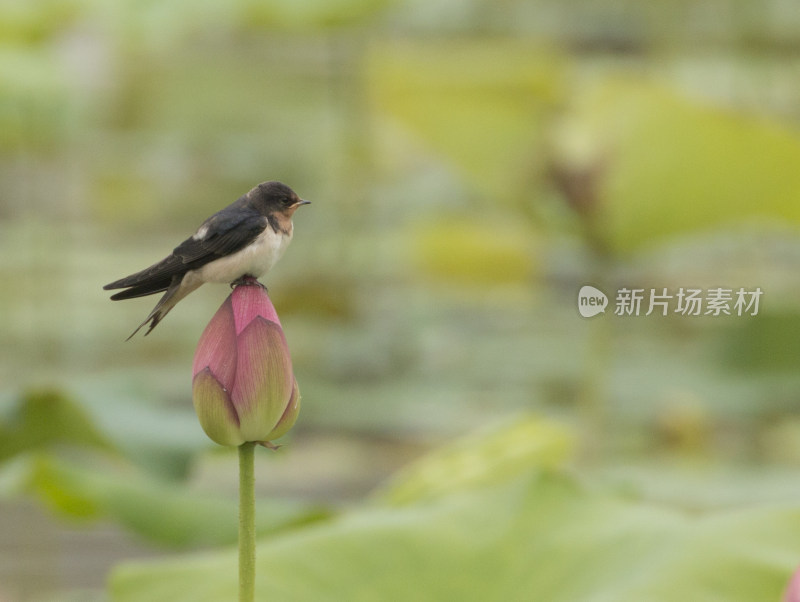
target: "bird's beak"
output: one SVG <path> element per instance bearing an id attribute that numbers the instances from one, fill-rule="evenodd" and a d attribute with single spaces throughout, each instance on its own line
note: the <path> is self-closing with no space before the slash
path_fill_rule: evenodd
<path id="1" fill-rule="evenodd" d="M 298 208 L 303 205 L 310 204 L 311 202 L 306 200 L 300 199 L 288 208 L 286 212 L 291 217 Z"/>

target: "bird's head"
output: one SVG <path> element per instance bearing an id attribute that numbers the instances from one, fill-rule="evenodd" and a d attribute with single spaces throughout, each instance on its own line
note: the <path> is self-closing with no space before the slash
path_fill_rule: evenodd
<path id="1" fill-rule="evenodd" d="M 291 188 L 284 184 L 276 181 L 268 181 L 260 184 L 251 190 L 248 194 L 253 204 L 261 211 L 265 214 L 276 213 L 281 214 L 287 218 L 291 218 L 294 212 L 301 206 L 311 202 L 301 199 Z"/>

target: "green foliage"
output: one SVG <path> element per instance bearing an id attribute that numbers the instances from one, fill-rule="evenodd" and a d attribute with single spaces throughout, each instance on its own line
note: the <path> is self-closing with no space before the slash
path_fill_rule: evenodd
<path id="1" fill-rule="evenodd" d="M 711 515 L 699 515 L 584 488 L 571 478 L 539 467 L 535 455 L 528 457 L 527 470 L 520 471 L 518 450 L 535 421 L 510 427 L 506 450 L 502 431 L 474 441 L 482 459 L 478 471 L 491 479 L 457 478 L 431 498 L 429 488 L 394 486 L 394 492 L 404 491 L 404 505 L 370 507 L 352 512 L 337 520 L 262 541 L 257 556 L 257 591 L 259 599 L 292 601 L 351 600 L 518 600 L 638 602 L 645 599 L 662 602 L 696 602 L 772 600 L 779 596 L 800 552 L 800 506 L 768 507 L 726 511 Z M 110 580 L 113 601 L 134 602 L 157 599 L 207 601 L 227 599 L 236 589 L 235 554 L 229 551 L 166 560 L 126 563 L 115 570 Z M 452 466 L 457 474 L 476 457 L 471 447 L 440 454 L 431 464 Z M 540 423 L 535 428 L 547 442 L 547 429 Z M 411 482 L 418 478 L 418 471 L 410 471 Z"/>
<path id="2" fill-rule="evenodd" d="M 85 388 L 77 387 L 79 394 L 72 396 L 57 390 L 43 390 L 21 395 L 0 406 L 0 461 L 34 450 L 77 449 L 100 449 L 112 452 L 139 465 L 147 471 L 162 477 L 176 478 L 185 476 L 193 453 L 208 448 L 209 443 L 197 429 L 197 420 L 188 402 L 183 410 L 174 410 L 148 401 L 137 394 L 135 385 L 118 380 L 114 389 L 101 384 Z"/>
<path id="3" fill-rule="evenodd" d="M 390 0 L 304 0 L 293 2 L 284 2 L 273 0 L 267 2 L 251 0 L 245 3 L 244 13 L 248 24 L 292 29 L 314 27 L 339 27 L 353 24 L 371 17 L 378 11 L 391 4 Z"/>
<path id="4" fill-rule="evenodd" d="M 458 168 L 461 175 L 489 199 L 506 201 L 520 207 L 530 202 L 532 184 L 543 185 L 539 176 L 554 166 L 571 174 L 575 186 L 582 177 L 598 198 L 596 226 L 605 246 L 620 253 L 631 253 L 651 243 L 687 233 L 717 229 L 748 221 L 784 220 L 800 225 L 800 180 L 791 167 L 800 161 L 800 137 L 777 123 L 698 102 L 641 79 L 609 78 L 576 86 L 560 122 L 553 119 L 556 107 L 567 97 L 566 78 L 569 64 L 534 46 L 482 40 L 466 42 L 386 44 L 373 52 L 369 76 L 377 106 Z"/>
<path id="5" fill-rule="evenodd" d="M 0 416 L 0 459 L 10 467 L 5 476 L 2 489 L 6 492 L 24 491 L 40 500 L 54 513 L 76 519 L 109 518 L 145 538 L 176 547 L 225 544 L 235 541 L 237 536 L 235 495 L 227 496 L 194 491 L 179 482 L 164 481 L 163 476 L 185 471 L 192 448 L 179 438 L 182 420 L 177 422 L 167 411 L 147 407 L 141 401 L 128 407 L 137 408 L 143 421 L 127 420 L 124 408 L 116 408 L 114 402 L 102 404 L 103 411 L 113 413 L 113 426 L 109 426 L 109 417 L 88 402 L 78 403 L 59 391 L 44 390 L 27 393 L 6 407 Z M 257 531 L 263 534 L 323 518 L 327 511 L 307 504 L 269 500 L 259 503 Z M 159 425 L 174 427 L 173 447 L 143 443 Z M 188 409 L 183 416 L 191 421 L 193 432 L 200 429 L 192 412 Z"/>
<path id="6" fill-rule="evenodd" d="M 800 313 L 789 310 L 779 311 L 771 310 L 760 313 L 758 320 L 748 320 L 738 323 L 727 331 L 721 342 L 723 360 L 735 370 L 762 371 L 771 372 L 782 371 L 795 373 L 797 369 L 797 360 L 800 355 Z"/>
<path id="7" fill-rule="evenodd" d="M 418 227 L 414 235 L 417 264 L 429 275 L 440 281 L 445 280 L 463 284 L 478 283 L 489 285 L 529 281 L 534 272 L 534 257 L 531 231 L 524 228 L 515 229 L 509 224 L 502 224 L 500 220 L 468 220 L 461 217 L 431 222 Z"/>
<path id="8" fill-rule="evenodd" d="M 36 390 L 21 396 L 0 415 L 0 462 L 5 461 L 19 454 L 34 450 L 53 448 L 63 444 L 92 447 L 102 449 L 112 449 L 113 445 L 102 431 L 98 429 L 84 408 L 62 393 L 54 390 Z"/>
<path id="9" fill-rule="evenodd" d="M 602 167 L 597 185 L 602 189 L 598 220 L 600 234 L 611 249 L 627 254 L 667 237 L 722 228 L 747 222 L 784 220 L 800 225 L 800 177 L 792 167 L 800 162 L 800 136 L 775 122 L 729 111 L 683 97 L 668 89 L 641 80 L 610 78 L 578 94 L 571 127 L 583 131 L 595 149 L 595 159 Z"/>
<path id="10" fill-rule="evenodd" d="M 460 175 L 489 198 L 518 202 L 519 196 L 530 184 L 539 163 L 534 152 L 541 145 L 547 116 L 563 96 L 564 62 L 554 53 L 534 44 L 506 40 L 480 39 L 475 40 L 391 43 L 379 45 L 373 50 L 369 65 L 369 78 L 375 103 L 381 110 L 396 120 L 458 168 Z"/>
<path id="11" fill-rule="evenodd" d="M 162 482 L 151 478 L 126 463 L 84 459 L 80 462 L 67 462 L 50 455 L 41 454 L 29 460 L 25 472 L 18 471 L 18 478 L 24 479 L 27 490 L 37 496 L 53 511 L 64 516 L 81 519 L 111 519 L 133 532 L 152 541 L 175 547 L 228 544 L 236 541 L 237 535 L 235 492 L 228 496 L 193 490 L 182 485 Z M 260 500 L 258 504 L 256 530 L 262 535 L 320 519 L 326 515 L 325 511 L 302 503 L 274 500 Z"/>
<path id="12" fill-rule="evenodd" d="M 510 480 L 514 476 L 529 472 L 532 467 L 551 469 L 562 467 L 573 454 L 575 444 L 571 430 L 556 423 L 535 417 L 521 417 L 500 429 L 496 426 L 463 438 L 437 449 L 398 472 L 387 485 L 378 492 L 378 500 L 393 505 L 401 505 L 443 497 L 450 493 L 485 487 Z"/>

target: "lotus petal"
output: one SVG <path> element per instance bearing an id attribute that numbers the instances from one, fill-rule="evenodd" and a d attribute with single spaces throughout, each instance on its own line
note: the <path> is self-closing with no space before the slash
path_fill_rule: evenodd
<path id="1" fill-rule="evenodd" d="M 194 377 L 192 385 L 192 394 L 195 410 L 201 424 L 208 437 L 220 445 L 238 446 L 245 442 L 240 432 L 238 416 L 227 392 L 208 367 L 204 368 Z"/>
<path id="2" fill-rule="evenodd" d="M 247 441 L 261 441 L 265 440 L 283 415 L 291 397 L 294 380 L 288 346 L 283 331 L 279 325 L 262 317 L 255 317 L 237 339 L 237 373 L 231 398 L 240 420 L 240 428 L 242 436 Z"/>
<path id="3" fill-rule="evenodd" d="M 209 322 L 201 336 L 195 354 L 193 364 L 193 376 L 208 368 L 228 392 L 233 389 L 236 372 L 237 356 L 237 346 L 232 302 L 231 295 L 224 302 Z"/>
<path id="4" fill-rule="evenodd" d="M 266 290 L 259 284 L 237 285 L 231 295 L 236 332 L 237 337 L 257 316 L 280 325 L 279 318 Z"/>
<path id="5" fill-rule="evenodd" d="M 278 439 L 288 432 L 295 423 L 299 413 L 301 398 L 296 380 L 293 385 L 292 394 L 288 405 L 286 409 L 273 430 L 268 436 L 269 441 Z"/>

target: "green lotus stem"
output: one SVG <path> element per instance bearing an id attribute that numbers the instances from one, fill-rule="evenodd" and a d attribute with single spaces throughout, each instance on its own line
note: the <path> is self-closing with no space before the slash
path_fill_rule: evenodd
<path id="1" fill-rule="evenodd" d="M 245 442 L 238 447 L 239 463 L 239 602 L 254 602 L 255 594 L 255 495 L 254 454 L 255 442 Z"/>

